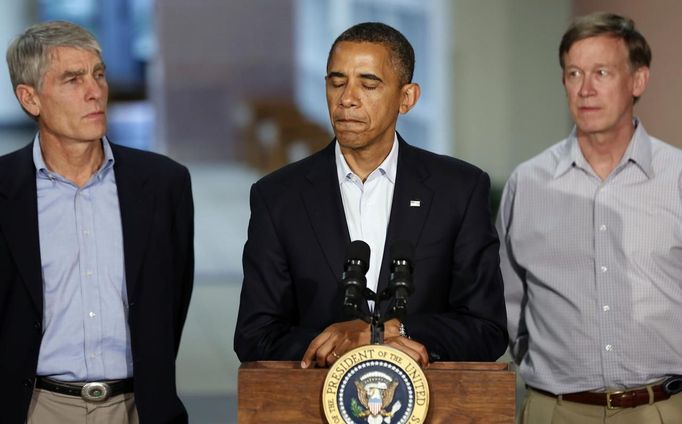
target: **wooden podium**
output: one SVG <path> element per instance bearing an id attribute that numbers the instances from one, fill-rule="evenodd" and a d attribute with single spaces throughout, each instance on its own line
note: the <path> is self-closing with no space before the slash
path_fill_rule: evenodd
<path id="1" fill-rule="evenodd" d="M 435 424 L 470 423 L 515 423 L 515 374 L 506 363 L 453 362 L 431 363 L 425 371 L 430 390 L 430 401 L 426 423 Z M 319 424 L 326 422 L 321 405 L 321 391 L 328 369 L 301 369 L 299 362 L 278 361 L 244 362 L 240 367 L 238 375 L 238 423 Z"/>

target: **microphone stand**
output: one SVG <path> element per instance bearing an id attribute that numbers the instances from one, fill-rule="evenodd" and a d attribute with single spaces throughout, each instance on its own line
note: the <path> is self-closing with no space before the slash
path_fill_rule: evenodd
<path id="1" fill-rule="evenodd" d="M 384 322 L 381 317 L 380 312 L 373 312 L 370 322 L 371 336 L 370 340 L 371 344 L 383 344 L 384 340 Z M 375 303 L 375 311 L 377 309 Z"/>
<path id="2" fill-rule="evenodd" d="M 392 292 L 388 289 L 386 289 L 377 295 L 372 289 L 364 288 L 363 293 L 365 300 L 374 301 L 374 308 L 372 313 L 368 315 L 361 313 L 358 308 L 356 311 L 356 316 L 364 321 L 369 323 L 370 325 L 371 336 L 370 341 L 371 344 L 384 344 L 384 324 L 387 319 L 398 318 L 404 316 L 404 309 L 399 309 L 394 306 L 386 316 L 382 316 L 380 307 L 382 302 L 391 298 Z"/>
<path id="3" fill-rule="evenodd" d="M 414 255 L 412 244 L 406 241 L 398 241 L 391 248 L 391 254 L 394 258 L 391 267 L 391 274 L 389 284 L 381 293 L 376 293 L 364 284 L 361 293 L 365 301 L 374 301 L 373 311 L 369 314 L 361 312 L 357 296 L 352 296 L 352 303 L 344 304 L 347 315 L 356 317 L 370 324 L 370 344 L 384 344 L 384 322 L 397 317 L 401 322 L 406 314 L 407 298 L 411 293 L 412 269 L 410 258 Z M 391 298 L 401 288 L 401 296 L 396 296 L 396 300 L 390 311 L 384 317 L 381 313 L 381 303 Z M 366 266 L 363 273 L 367 271 Z"/>

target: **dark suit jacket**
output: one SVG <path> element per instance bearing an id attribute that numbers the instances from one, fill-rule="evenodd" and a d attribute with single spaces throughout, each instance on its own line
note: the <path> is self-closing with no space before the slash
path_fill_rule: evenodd
<path id="1" fill-rule="evenodd" d="M 499 242 L 491 220 L 489 205 L 489 177 L 478 168 L 453 158 L 438 155 L 410 146 L 400 137 L 396 182 L 378 286 L 379 292 L 387 287 L 390 270 L 389 248 L 395 240 L 410 240 L 415 247 L 414 292 L 409 299 L 408 316 L 403 320 L 411 337 L 425 345 L 433 359 L 468 361 L 493 361 L 504 352 L 507 344 L 506 317 L 498 253 Z M 350 242 L 341 198 L 333 142 L 328 147 L 306 159 L 283 168 L 261 179 L 251 188 L 251 218 L 243 257 L 244 277 L 234 343 L 235 350 L 241 361 L 268 360 L 300 360 L 311 340 L 330 324 L 346 320 L 342 313 L 342 295 L 338 285 L 343 268 L 346 250 Z M 410 200 L 420 200 L 420 207 L 410 207 Z"/>
<path id="2" fill-rule="evenodd" d="M 131 149 L 111 144 L 115 160 L 114 167 L 121 213 L 126 278 L 129 308 L 129 324 L 132 348 L 136 404 L 141 423 L 187 423 L 187 414 L 176 393 L 175 378 L 175 360 L 188 307 L 193 283 L 193 206 L 189 174 L 186 168 L 160 155 Z M 4 423 L 24 423 L 33 389 L 42 334 L 43 299 L 35 171 L 32 156 L 32 145 L 0 158 L 0 379 L 0 420 Z"/>

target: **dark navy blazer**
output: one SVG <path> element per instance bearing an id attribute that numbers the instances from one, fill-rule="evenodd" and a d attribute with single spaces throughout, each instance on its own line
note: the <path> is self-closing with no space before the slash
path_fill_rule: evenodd
<path id="1" fill-rule="evenodd" d="M 415 247 L 414 292 L 409 299 L 408 314 L 403 321 L 411 337 L 425 345 L 432 358 L 463 361 L 493 361 L 503 354 L 507 345 L 506 316 L 498 253 L 499 241 L 491 219 L 489 204 L 490 178 L 481 170 L 460 160 L 431 153 L 411 146 L 400 137 L 396 182 L 378 287 L 379 292 L 387 287 L 390 270 L 389 246 L 396 240 L 409 240 Z M 343 268 L 346 250 L 350 242 L 341 198 L 333 142 L 323 150 L 303 160 L 285 167 L 261 179 L 251 189 L 251 216 L 243 258 L 244 278 L 233 347 L 241 361 L 268 360 L 301 360 L 310 341 L 330 324 L 345 320 L 341 309 L 342 299 L 338 284 Z"/>
<path id="2" fill-rule="evenodd" d="M 129 323 L 133 361 L 136 404 L 141 423 L 187 423 L 187 412 L 176 394 L 175 375 L 175 362 L 193 285 L 193 204 L 189 173 L 186 168 L 163 156 L 119 146 L 111 143 L 115 161 L 114 168 L 121 212 L 125 268 L 129 308 Z M 0 413 L 3 423 L 25 423 L 35 380 L 39 349 L 42 337 L 43 299 L 36 190 L 36 178 L 32 155 L 32 143 L 24 148 L 0 158 L 0 379 Z"/>

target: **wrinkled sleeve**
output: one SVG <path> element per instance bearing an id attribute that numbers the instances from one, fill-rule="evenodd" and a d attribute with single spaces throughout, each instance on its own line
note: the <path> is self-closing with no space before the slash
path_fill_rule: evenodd
<path id="1" fill-rule="evenodd" d="M 182 332 L 187 315 L 193 289 L 194 273 L 194 212 L 191 179 L 188 171 L 184 168 L 181 196 L 176 208 L 174 225 L 175 229 L 176 270 L 175 275 L 178 279 L 176 287 L 176 335 L 175 352 L 178 352 Z"/>
<path id="2" fill-rule="evenodd" d="M 516 174 L 513 174 L 505 185 L 501 201 L 496 224 L 497 230 L 500 237 L 500 266 L 504 283 L 504 291 L 507 314 L 509 336 L 510 340 L 510 351 L 515 362 L 519 364 L 527 352 L 528 338 L 523 319 L 526 300 L 526 293 L 525 270 L 516 263 L 512 242 L 509 234 L 513 224 L 513 216 L 516 191 Z"/>
<path id="3" fill-rule="evenodd" d="M 499 241 L 492 220 L 489 203 L 490 179 L 486 173 L 480 172 L 471 189 L 453 246 L 450 267 L 451 273 L 447 278 L 450 285 L 447 311 L 411 315 L 405 318 L 405 323 L 412 337 L 425 345 L 432 359 L 452 361 L 494 361 L 503 354 L 508 343 L 502 281 L 499 266 Z"/>
<path id="4" fill-rule="evenodd" d="M 266 200 L 256 183 L 251 190 L 250 199 L 251 215 L 248 230 L 248 238 L 244 248 L 243 259 L 244 276 L 234 340 L 234 349 L 240 361 L 275 360 L 300 360 L 309 344 L 319 332 L 311 328 L 296 325 L 296 303 L 292 279 L 288 267 L 286 252 L 279 238 Z"/>

